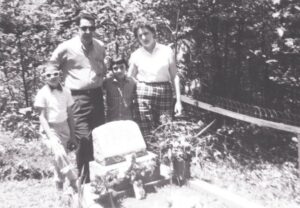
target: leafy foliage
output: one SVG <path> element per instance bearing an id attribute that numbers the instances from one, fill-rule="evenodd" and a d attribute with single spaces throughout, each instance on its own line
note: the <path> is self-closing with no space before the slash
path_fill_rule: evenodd
<path id="1" fill-rule="evenodd" d="M 39 137 L 39 129 L 38 114 L 37 116 L 35 112 L 33 112 L 32 108 L 24 108 L 18 109 L 17 105 L 9 105 L 7 109 L 0 114 L 1 115 L 0 124 L 1 129 L 8 132 L 13 132 L 13 137 L 16 138 L 21 138 L 26 142 L 32 141 L 38 139 Z"/>
<path id="2" fill-rule="evenodd" d="M 182 85 L 190 85 L 195 79 L 202 90 L 248 103 L 252 103 L 281 110 L 286 108 L 292 113 L 298 113 L 300 104 L 297 91 L 299 76 L 298 68 L 299 62 L 299 30 L 297 26 L 299 22 L 300 5 L 297 0 L 283 1 L 279 0 L 231 1 L 220 1 L 178 0 L 168 1 L 156 0 L 152 1 L 146 0 L 139 1 L 133 0 L 122 1 L 118 0 L 86 1 L 62 0 L 41 1 L 34 2 L 30 0 L 1 0 L 0 35 L 1 52 L 0 59 L 1 102 L 0 111 L 6 111 L 6 105 L 16 101 L 19 108 L 32 106 L 32 100 L 37 90 L 42 84 L 40 77 L 40 67 L 47 59 L 58 43 L 71 37 L 76 33 L 76 18 L 80 11 L 86 10 L 94 13 L 97 20 L 97 37 L 105 42 L 107 49 L 107 61 L 114 53 L 123 53 L 127 57 L 139 45 L 133 36 L 132 29 L 133 24 L 137 19 L 146 18 L 152 20 L 157 26 L 157 37 L 160 42 L 169 44 L 174 48 L 182 78 Z"/>
<path id="3" fill-rule="evenodd" d="M 121 168 L 115 169 L 108 171 L 103 175 L 97 175 L 95 181 L 92 182 L 92 185 L 96 194 L 102 196 L 110 192 L 120 191 L 126 189 L 131 185 L 137 182 L 142 183 L 146 183 L 153 179 L 157 179 L 159 176 L 159 162 L 158 158 L 152 158 L 146 161 L 140 162 L 136 161 L 136 154 L 129 154 L 126 161 Z"/>
<path id="4" fill-rule="evenodd" d="M 195 137 L 201 128 L 202 121 L 196 124 L 197 118 L 194 117 L 192 122 L 184 120 L 173 122 L 160 127 L 155 133 L 157 140 L 152 141 L 158 148 L 161 152 L 162 163 L 171 164 L 171 159 L 176 157 L 192 163 L 181 168 L 190 168 L 190 173 L 192 177 L 199 178 L 226 188 L 245 197 L 269 206 L 284 207 L 298 207 L 300 202 L 298 195 L 300 188 L 297 182 L 298 178 L 297 161 L 297 149 L 295 144 L 291 137 L 292 135 L 268 129 L 226 119 L 223 124 L 216 124 L 207 132 L 199 137 Z M 211 118 L 207 114 L 200 117 L 204 121 Z M 193 156 L 190 161 L 186 159 L 188 155 Z"/>
<path id="5" fill-rule="evenodd" d="M 0 180 L 22 180 L 31 178 L 35 179 L 39 179 L 53 176 L 53 170 L 48 167 L 51 162 L 51 152 L 40 142 L 32 142 L 26 143 L 21 139 L 15 139 L 8 142 L 0 145 L 1 152 L 0 153 Z"/>

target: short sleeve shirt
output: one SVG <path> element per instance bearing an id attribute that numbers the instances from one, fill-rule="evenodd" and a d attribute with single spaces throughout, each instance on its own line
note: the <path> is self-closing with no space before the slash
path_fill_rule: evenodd
<path id="1" fill-rule="evenodd" d="M 71 106 L 74 102 L 72 98 L 71 94 L 69 90 L 63 87 L 62 91 L 55 90 L 51 90 L 48 85 L 45 85 L 44 87 L 39 90 L 35 98 L 34 106 L 37 107 L 45 108 L 46 110 L 46 117 L 48 122 L 53 123 L 59 123 L 65 121 L 67 118 L 67 108 Z"/>
<path id="2" fill-rule="evenodd" d="M 138 72 L 136 77 L 138 81 L 149 82 L 164 82 L 171 81 L 170 71 L 169 70 L 171 61 L 174 55 L 172 49 L 168 46 L 157 43 L 156 44 L 152 52 L 153 53 L 150 53 L 142 47 L 133 52 L 130 58 L 129 62 L 134 65 Z"/>
<path id="3" fill-rule="evenodd" d="M 102 86 L 103 80 L 104 75 L 105 77 L 106 69 L 104 63 L 105 51 L 104 44 L 100 41 L 96 39 L 93 39 L 93 48 L 87 54 L 85 51 L 82 44 L 79 36 L 77 36 L 60 44 L 54 51 L 50 59 L 52 62 L 56 63 L 57 67 L 63 71 L 63 75 L 66 87 L 72 90 L 78 90 L 93 89 Z"/>
<path id="4" fill-rule="evenodd" d="M 105 79 L 103 86 L 106 92 L 107 115 L 107 119 L 108 121 L 119 120 L 127 120 L 127 119 L 131 120 L 132 118 L 132 105 L 135 95 L 136 85 L 133 79 L 129 77 L 126 77 L 122 82 L 118 81 L 112 77 Z"/>

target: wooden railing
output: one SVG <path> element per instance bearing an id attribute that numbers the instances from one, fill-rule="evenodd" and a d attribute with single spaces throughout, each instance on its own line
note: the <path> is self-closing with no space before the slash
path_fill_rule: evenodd
<path id="1" fill-rule="evenodd" d="M 239 120 L 247 122 L 261 126 L 267 127 L 279 130 L 293 133 L 297 135 L 298 141 L 298 164 L 299 174 L 298 174 L 300 177 L 300 127 L 286 124 L 267 120 L 254 117 L 251 116 L 238 113 L 225 109 L 203 102 L 200 101 L 184 95 L 181 96 L 181 101 L 190 105 L 201 108 L 205 110 L 229 117 Z"/>

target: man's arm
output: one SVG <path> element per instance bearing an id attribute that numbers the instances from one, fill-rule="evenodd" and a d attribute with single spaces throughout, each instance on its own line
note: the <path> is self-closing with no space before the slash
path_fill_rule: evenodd
<path id="1" fill-rule="evenodd" d="M 67 121 L 69 126 L 70 132 L 70 138 L 69 140 L 75 143 L 76 143 L 75 132 L 75 124 L 73 114 L 73 112 L 71 107 L 68 107 L 67 110 L 67 114 L 68 116 Z"/>
<path id="2" fill-rule="evenodd" d="M 97 76 L 101 78 L 100 81 L 101 82 L 102 82 L 106 75 L 107 71 L 107 67 L 106 66 L 107 62 L 106 58 L 107 59 L 105 48 L 105 44 L 101 41 L 97 39 L 93 39 L 94 41 L 94 47 L 96 47 L 97 54 L 95 54 L 97 58 L 97 61 L 100 63 L 99 68 L 95 69 L 96 71 Z"/>
<path id="3" fill-rule="evenodd" d="M 102 54 L 98 54 L 99 60 L 101 64 L 100 63 L 101 68 L 100 66 L 100 71 L 96 72 L 98 77 L 102 78 L 100 80 L 102 83 L 103 85 L 103 82 L 107 74 L 107 69 L 106 62 L 105 58 L 106 60 L 106 54 L 105 49 L 103 44 L 101 43 L 102 45 L 100 46 L 102 51 Z"/>
<path id="4" fill-rule="evenodd" d="M 102 63 L 103 67 L 103 76 L 106 76 L 107 70 L 107 68 L 105 62 L 106 52 L 104 48 L 103 55 Z"/>
<path id="5" fill-rule="evenodd" d="M 57 46 L 57 47 L 52 53 L 50 59 L 51 64 L 55 67 L 56 67 L 57 70 L 61 70 L 61 67 L 60 67 L 63 63 L 63 59 L 64 55 L 66 52 L 66 51 L 65 47 L 63 43 L 61 43 L 61 44 Z"/>

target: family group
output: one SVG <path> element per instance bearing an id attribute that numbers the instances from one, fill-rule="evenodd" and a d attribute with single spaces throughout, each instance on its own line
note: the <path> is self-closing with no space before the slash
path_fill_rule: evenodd
<path id="1" fill-rule="evenodd" d="M 62 190 L 66 178 L 68 178 L 72 188 L 77 192 L 78 184 L 90 182 L 89 173 L 89 162 L 93 160 L 93 153 L 92 130 L 106 122 L 118 120 L 134 120 L 138 123 L 145 141 L 152 131 L 158 124 L 160 115 L 167 115 L 171 117 L 176 114 L 181 114 L 182 108 L 180 97 L 180 82 L 177 70 L 175 57 L 171 48 L 156 41 L 156 29 L 150 22 L 140 20 L 133 25 L 133 34 L 141 46 L 132 52 L 128 61 L 122 56 L 117 55 L 111 58 L 107 68 L 104 43 L 94 37 L 96 26 L 96 19 L 90 13 L 81 13 L 77 19 L 78 35 L 58 45 L 52 54 L 49 61 L 45 66 L 42 72 L 45 84 L 38 92 L 36 96 L 34 106 L 39 111 L 42 134 L 49 142 L 54 155 L 55 179 L 57 189 Z M 76 146 L 76 160 L 78 173 L 74 172 L 71 163 L 66 154 L 74 146 Z"/>

